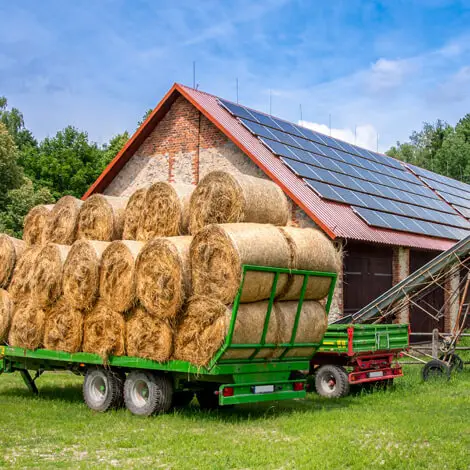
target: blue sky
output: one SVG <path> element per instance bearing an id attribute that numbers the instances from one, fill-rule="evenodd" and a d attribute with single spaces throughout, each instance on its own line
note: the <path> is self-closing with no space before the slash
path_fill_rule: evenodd
<path id="1" fill-rule="evenodd" d="M 235 83 L 238 76 L 240 103 L 268 112 L 271 93 L 273 114 L 294 121 L 300 120 L 299 103 L 305 124 L 327 132 L 330 115 L 334 135 L 353 141 L 355 128 L 357 143 L 374 149 L 379 133 L 379 148 L 384 151 L 397 140 L 403 140 L 426 120 L 444 119 L 453 124 L 470 110 L 470 1 L 423 0 L 357 1 L 293 1 L 281 0 L 255 1 L 154 1 L 132 0 L 70 1 L 0 0 L 0 93 L 24 113 L 27 125 L 39 139 L 71 124 L 87 131 L 92 139 L 101 142 L 126 129 L 132 131 L 146 109 L 155 106 L 174 81 L 192 85 L 192 63 L 196 60 L 196 81 L 201 89 L 229 99 L 236 99 Z"/>

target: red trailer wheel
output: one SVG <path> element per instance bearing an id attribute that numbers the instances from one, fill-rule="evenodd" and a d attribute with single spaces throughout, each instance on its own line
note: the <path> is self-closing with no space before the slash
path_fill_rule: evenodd
<path id="1" fill-rule="evenodd" d="M 346 396 L 349 394 L 349 381 L 347 372 L 341 367 L 333 365 L 323 365 L 317 371 L 315 377 L 315 387 L 318 394 L 328 398 L 338 398 Z"/>

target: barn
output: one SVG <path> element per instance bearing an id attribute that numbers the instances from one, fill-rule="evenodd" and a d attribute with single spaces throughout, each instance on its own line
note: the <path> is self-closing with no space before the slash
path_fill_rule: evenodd
<path id="1" fill-rule="evenodd" d="M 218 169 L 272 179 L 283 189 L 290 201 L 292 223 L 298 226 L 311 226 L 320 228 L 341 248 L 343 261 L 331 313 L 332 318 L 355 312 L 470 232 L 470 187 L 460 182 L 370 151 L 192 88 L 175 84 L 86 193 L 85 198 L 97 192 L 115 196 L 125 196 L 157 180 L 195 184 L 209 172 Z M 460 283 L 456 274 L 422 301 L 426 308 L 446 309 L 444 319 L 438 323 L 418 309 L 402 311 L 397 321 L 410 322 L 414 331 L 428 331 L 437 326 L 448 331 L 455 320 L 458 306 L 445 301 L 449 292 Z"/>

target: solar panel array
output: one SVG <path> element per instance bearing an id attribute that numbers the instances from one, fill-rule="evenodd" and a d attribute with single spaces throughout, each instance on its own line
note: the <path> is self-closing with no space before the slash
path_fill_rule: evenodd
<path id="1" fill-rule="evenodd" d="M 450 204 L 461 214 L 468 219 L 470 219 L 470 185 L 433 172 L 410 164 L 406 164 L 424 183 L 434 190 L 446 201 Z"/>
<path id="2" fill-rule="evenodd" d="M 219 103 L 234 116 L 253 134 L 257 137 L 315 192 L 322 198 L 351 206 L 357 215 L 372 226 L 451 239 L 461 239 L 470 233 L 470 223 L 400 163 L 393 159 L 291 123 L 221 99 Z M 470 195 L 467 210 L 470 216 Z"/>

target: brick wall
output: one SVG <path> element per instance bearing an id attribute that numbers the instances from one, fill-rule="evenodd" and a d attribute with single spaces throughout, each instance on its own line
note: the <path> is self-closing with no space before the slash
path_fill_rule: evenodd
<path id="1" fill-rule="evenodd" d="M 408 276 L 410 272 L 410 249 L 403 247 L 394 247 L 393 253 L 392 268 L 392 281 L 393 285 L 397 284 Z M 409 323 L 409 307 L 403 307 L 398 314 L 396 319 L 395 319 L 397 323 Z"/>

